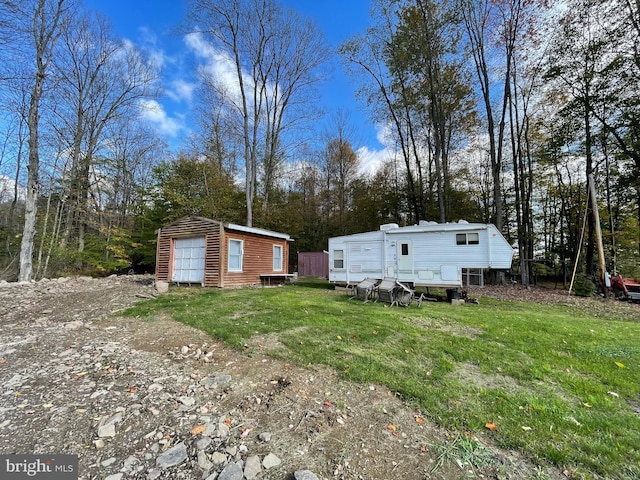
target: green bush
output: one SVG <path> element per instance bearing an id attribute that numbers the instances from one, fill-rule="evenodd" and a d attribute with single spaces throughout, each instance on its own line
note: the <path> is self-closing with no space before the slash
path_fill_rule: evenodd
<path id="1" fill-rule="evenodd" d="M 594 295 L 595 289 L 595 285 L 591 279 L 586 275 L 580 274 L 576 276 L 574 283 L 573 288 L 574 293 L 578 296 L 585 297 L 590 297 Z"/>

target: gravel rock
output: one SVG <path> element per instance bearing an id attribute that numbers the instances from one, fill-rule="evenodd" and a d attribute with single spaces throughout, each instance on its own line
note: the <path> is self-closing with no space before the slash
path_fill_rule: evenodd
<path id="1" fill-rule="evenodd" d="M 266 455 L 262 462 L 263 467 L 268 470 L 268 469 L 273 468 L 278 466 L 282 463 L 281 459 L 274 454 L 272 453 L 268 453 L 270 454 Z"/>
<path id="2" fill-rule="evenodd" d="M 308 470 L 299 470 L 294 473 L 295 480 L 319 480 L 317 476 L 312 472 Z"/>
<path id="3" fill-rule="evenodd" d="M 157 457 L 156 462 L 156 466 L 162 469 L 178 465 L 188 459 L 187 449 L 185 444 L 181 442 Z"/>
<path id="4" fill-rule="evenodd" d="M 238 465 L 234 463 L 230 463 L 225 467 L 217 478 L 220 480 L 243 480 L 244 475 L 242 469 Z"/>

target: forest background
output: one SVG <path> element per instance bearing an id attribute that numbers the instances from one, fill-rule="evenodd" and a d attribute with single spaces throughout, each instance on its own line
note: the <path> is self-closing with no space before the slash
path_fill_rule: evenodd
<path id="1" fill-rule="evenodd" d="M 373 230 L 390 221 L 406 226 L 422 220 L 495 223 L 517 250 L 514 266 L 524 287 L 544 275 L 566 283 L 575 267 L 585 276 L 597 278 L 595 208 L 599 211 L 608 271 L 634 277 L 640 274 L 640 0 L 570 0 L 559 3 L 542 0 L 373 0 L 369 28 L 333 49 L 315 23 L 271 0 L 188 0 L 186 17 L 175 26 L 184 35 L 192 35 L 223 53 L 229 70 L 200 69 L 197 128 L 176 153 L 169 149 L 140 114 L 159 94 L 159 68 L 152 57 L 114 34 L 106 18 L 85 8 L 80 0 L 0 0 L 0 279 L 29 280 L 75 273 L 102 275 L 125 271 L 154 271 L 156 229 L 184 216 L 195 215 L 283 232 L 293 237 L 291 268 L 295 270 L 296 252 L 325 250 L 328 237 Z M 318 107 L 315 94 L 336 58 L 350 74 L 362 104 L 395 147 L 376 172 L 362 172 L 353 144 L 358 132 L 347 111 L 323 112 Z M 596 190 L 597 205 L 588 199 L 589 179 Z"/>

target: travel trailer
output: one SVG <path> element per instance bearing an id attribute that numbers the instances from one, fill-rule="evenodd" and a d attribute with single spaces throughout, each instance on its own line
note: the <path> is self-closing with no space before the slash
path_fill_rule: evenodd
<path id="1" fill-rule="evenodd" d="M 463 220 L 456 223 L 441 223 L 421 221 L 418 225 L 400 227 L 396 224 L 380 225 L 380 230 L 330 238 L 328 242 L 329 256 L 329 281 L 339 285 L 354 285 L 366 278 L 374 279 L 393 278 L 406 285 L 430 287 L 461 287 L 469 282 L 469 275 L 479 275 L 481 283 L 483 269 L 496 269 L 507 270 L 511 268 L 513 248 L 493 224 L 469 223 Z"/>

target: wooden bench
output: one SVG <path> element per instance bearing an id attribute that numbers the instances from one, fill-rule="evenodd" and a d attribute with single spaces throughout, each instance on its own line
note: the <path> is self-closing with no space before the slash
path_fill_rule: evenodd
<path id="1" fill-rule="evenodd" d="M 287 280 L 295 276 L 295 274 L 286 274 L 270 273 L 268 274 L 260 274 L 261 281 L 263 286 L 272 286 L 272 280 L 274 285 L 278 285 L 286 283 Z"/>

